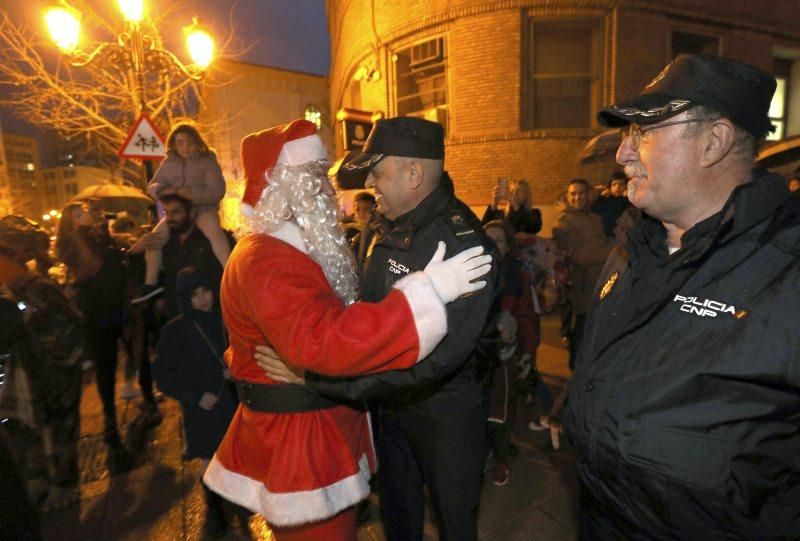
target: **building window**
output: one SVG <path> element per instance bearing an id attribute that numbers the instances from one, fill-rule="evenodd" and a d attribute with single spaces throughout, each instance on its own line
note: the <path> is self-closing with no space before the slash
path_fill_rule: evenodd
<path id="1" fill-rule="evenodd" d="M 308 121 L 314 123 L 318 131 L 322 127 L 322 113 L 320 109 L 316 104 L 310 104 L 305 107 L 304 112 L 304 118 Z"/>
<path id="2" fill-rule="evenodd" d="M 681 54 L 706 54 L 717 55 L 721 54 L 719 37 L 692 33 L 683 31 L 673 31 L 671 35 L 671 41 L 672 59 Z"/>
<path id="3" fill-rule="evenodd" d="M 766 140 L 778 140 L 786 137 L 786 128 L 788 112 L 789 97 L 791 94 L 791 80 L 792 68 L 794 63 L 792 59 L 779 58 L 775 58 L 773 64 L 773 74 L 777 81 L 776 89 L 771 102 L 768 114 L 771 122 L 775 127 L 775 131 L 767 135 Z"/>
<path id="4" fill-rule="evenodd" d="M 437 37 L 398 51 L 393 56 L 395 67 L 396 95 L 396 109 L 398 116 L 414 116 L 440 123 L 447 129 L 446 117 L 447 103 L 447 62 L 446 40 L 442 37 Z"/>
<path id="5" fill-rule="evenodd" d="M 361 109 L 361 86 L 362 82 L 359 80 L 352 79 L 349 84 L 349 107 L 357 110 Z"/>
<path id="6" fill-rule="evenodd" d="M 523 129 L 586 128 L 592 126 L 594 117 L 599 105 L 602 85 L 602 25 L 598 20 L 541 21 L 530 18 L 528 46 L 530 48 L 526 68 L 528 75 L 525 79 L 523 93 Z"/>

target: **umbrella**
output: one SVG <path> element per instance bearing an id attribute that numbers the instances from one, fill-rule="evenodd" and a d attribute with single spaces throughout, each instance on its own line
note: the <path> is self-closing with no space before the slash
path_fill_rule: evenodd
<path id="1" fill-rule="evenodd" d="M 67 202 L 67 206 L 81 203 L 93 199 L 98 199 L 100 210 L 113 213 L 126 212 L 140 218 L 140 221 L 147 221 L 149 207 L 155 206 L 156 202 L 139 189 L 130 186 L 114 184 L 90 185 Z"/>
<path id="2" fill-rule="evenodd" d="M 599 160 L 609 156 L 613 159 L 616 152 L 620 144 L 620 135 L 619 129 L 610 129 L 603 132 L 592 138 L 584 147 L 578 155 L 580 162 L 586 164 Z"/>
<path id="3" fill-rule="evenodd" d="M 779 168 L 800 161 L 800 135 L 790 137 L 770 144 L 768 143 L 762 148 L 758 155 L 757 161 L 758 165 L 764 168 Z"/>
<path id="4" fill-rule="evenodd" d="M 341 167 L 360 153 L 355 151 L 351 151 L 335 162 L 329 170 L 327 174 L 331 177 L 335 177 L 336 183 L 341 190 L 364 189 L 364 185 L 368 174 L 368 170 L 363 170 L 351 172 Z"/>

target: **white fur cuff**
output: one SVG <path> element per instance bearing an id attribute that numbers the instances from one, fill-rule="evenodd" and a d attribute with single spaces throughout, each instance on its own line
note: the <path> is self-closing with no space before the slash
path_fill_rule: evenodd
<path id="1" fill-rule="evenodd" d="M 428 356 L 435 348 L 447 333 L 447 317 L 445 306 L 439 297 L 430 279 L 423 272 L 417 272 L 408 275 L 395 283 L 393 287 L 401 291 L 405 296 L 410 306 L 419 339 L 419 355 L 417 362 Z"/>

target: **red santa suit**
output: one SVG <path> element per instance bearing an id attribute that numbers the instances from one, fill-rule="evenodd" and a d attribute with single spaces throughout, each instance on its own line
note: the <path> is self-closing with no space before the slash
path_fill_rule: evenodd
<path id="1" fill-rule="evenodd" d="M 428 355 L 446 333 L 446 312 L 429 279 L 422 273 L 411 274 L 398 282 L 394 291 L 378 304 L 358 303 L 345 306 L 329 284 L 321 267 L 309 256 L 299 227 L 289 221 L 272 234 L 251 234 L 241 239 L 230 256 L 222 281 L 221 300 L 223 315 L 231 341 L 225 357 L 235 380 L 276 385 L 254 361 L 255 346 L 269 344 L 287 363 L 323 374 L 344 376 L 407 368 Z M 344 405 L 295 413 L 260 412 L 241 404 L 203 479 L 207 486 L 227 499 L 263 515 L 272 526 L 288 526 L 325 520 L 369 496 L 368 482 L 376 464 L 367 413 Z M 243 161 L 248 162 L 247 146 L 243 143 Z M 270 135 L 263 132 L 250 138 Z"/>

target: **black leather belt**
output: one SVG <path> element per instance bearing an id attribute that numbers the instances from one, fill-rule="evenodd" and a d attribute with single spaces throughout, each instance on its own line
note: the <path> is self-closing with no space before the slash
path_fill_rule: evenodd
<path id="1" fill-rule="evenodd" d="M 243 381 L 236 381 L 237 394 L 240 402 L 249 408 L 256 411 L 276 413 L 294 413 L 320 410 L 336 407 L 342 404 L 324 397 L 302 385 L 286 384 L 260 384 Z"/>

